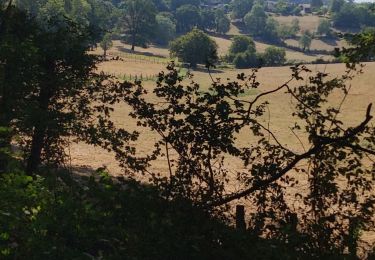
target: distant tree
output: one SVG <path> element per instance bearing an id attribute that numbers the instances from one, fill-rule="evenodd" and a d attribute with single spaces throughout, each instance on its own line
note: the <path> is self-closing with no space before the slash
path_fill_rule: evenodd
<path id="1" fill-rule="evenodd" d="M 223 34 L 227 33 L 230 29 L 230 24 L 231 24 L 230 20 L 223 10 L 219 9 L 217 11 L 216 9 L 215 16 L 216 32 Z"/>
<path id="2" fill-rule="evenodd" d="M 165 0 L 152 0 L 154 4 L 154 5 L 159 12 L 168 11 L 168 7 L 169 8 Z"/>
<path id="3" fill-rule="evenodd" d="M 235 68 L 242 69 L 254 67 L 257 67 L 259 64 L 256 54 L 249 51 L 245 51 L 245 52 L 238 53 L 234 56 L 233 63 L 235 67 Z"/>
<path id="4" fill-rule="evenodd" d="M 333 23 L 335 27 L 344 28 L 359 28 L 360 26 L 360 17 L 357 16 L 355 4 L 347 3 L 345 3 L 341 6 L 340 11 L 334 13 L 332 17 Z"/>
<path id="5" fill-rule="evenodd" d="M 290 11 L 290 7 L 288 1 L 284 0 L 278 0 L 275 7 L 275 11 L 280 14 L 284 15 L 288 15 Z"/>
<path id="6" fill-rule="evenodd" d="M 276 43 L 277 42 L 281 41 L 280 40 L 278 33 L 279 24 L 274 18 L 270 17 L 268 17 L 266 21 L 265 27 L 264 27 L 262 32 L 261 33 L 262 38 L 267 41 Z"/>
<path id="7" fill-rule="evenodd" d="M 115 5 L 110 2 L 101 0 L 87 0 L 91 7 L 87 18 L 89 22 L 89 27 L 93 32 L 95 37 L 94 41 L 96 44 L 97 40 L 95 39 L 100 39 L 104 36 L 105 32 L 111 31 L 118 25 L 119 21 L 119 12 Z M 67 4 L 69 1 L 64 2 Z"/>
<path id="8" fill-rule="evenodd" d="M 231 54 L 235 54 L 242 53 L 248 51 L 255 53 L 256 49 L 255 48 L 255 44 L 252 38 L 247 36 L 242 35 L 238 35 L 233 37 L 231 47 L 230 45 L 229 52 Z"/>
<path id="9" fill-rule="evenodd" d="M 292 12 L 292 14 L 296 16 L 300 16 L 301 15 L 302 7 L 298 5 L 296 6 L 295 6 Z"/>
<path id="10" fill-rule="evenodd" d="M 228 60 L 234 64 L 236 68 L 247 68 L 254 67 L 258 65 L 256 54 L 256 51 L 255 44 L 251 37 L 246 36 L 242 35 L 237 35 L 239 36 L 235 36 L 232 40 L 232 43 L 229 49 L 228 58 Z"/>
<path id="11" fill-rule="evenodd" d="M 176 26 L 174 22 L 168 17 L 163 15 L 158 14 L 156 17 L 156 21 L 157 25 L 156 32 L 154 38 L 155 38 L 155 42 L 162 45 L 166 45 L 175 37 L 176 33 Z"/>
<path id="12" fill-rule="evenodd" d="M 297 34 L 300 30 L 299 19 L 295 18 L 294 18 L 291 23 L 291 28 L 293 32 L 293 34 Z"/>
<path id="13" fill-rule="evenodd" d="M 329 12 L 336 13 L 340 11 L 342 6 L 345 4 L 345 0 L 331 0 L 330 3 L 329 9 L 331 11 Z"/>
<path id="14" fill-rule="evenodd" d="M 112 38 L 112 34 L 108 33 L 106 34 L 105 34 L 101 42 L 100 41 L 100 46 L 103 50 L 103 55 L 105 59 L 107 55 L 107 51 L 113 46 Z"/>
<path id="15" fill-rule="evenodd" d="M 296 37 L 295 36 L 295 34 L 292 28 L 292 27 L 285 25 L 281 25 L 277 27 L 277 33 L 280 39 L 281 38 L 283 40 L 290 38 Z"/>
<path id="16" fill-rule="evenodd" d="M 299 41 L 299 43 L 301 47 L 303 50 L 304 51 L 309 50 L 312 42 L 312 36 L 310 32 L 309 31 L 305 31 L 302 35 Z"/>
<path id="17" fill-rule="evenodd" d="M 319 22 L 319 24 L 317 30 L 317 34 L 322 35 L 324 35 L 329 36 L 331 32 L 331 25 L 329 20 L 325 19 L 321 19 Z"/>
<path id="18" fill-rule="evenodd" d="M 69 13 L 71 17 L 72 17 L 74 21 L 84 26 L 88 26 L 90 25 L 88 17 L 91 11 L 91 5 L 85 0 L 71 0 L 71 9 Z"/>
<path id="19" fill-rule="evenodd" d="M 170 47 L 170 52 L 171 56 L 178 57 L 181 61 L 189 63 L 192 67 L 196 67 L 197 64 L 213 64 L 218 61 L 217 49 L 217 45 L 215 41 L 210 38 L 207 34 L 200 30 L 195 28 L 190 32 L 182 36 L 171 42 Z"/>
<path id="20" fill-rule="evenodd" d="M 232 8 L 231 17 L 234 19 L 241 19 L 249 12 L 250 12 L 253 6 L 253 0 L 233 0 L 231 4 Z"/>
<path id="21" fill-rule="evenodd" d="M 173 11 L 184 5 L 193 5 L 197 7 L 198 7 L 201 2 L 200 0 L 170 0 L 169 3 L 170 9 Z"/>
<path id="22" fill-rule="evenodd" d="M 245 15 L 244 20 L 244 21 L 246 28 L 252 35 L 257 36 L 262 35 L 263 32 L 267 22 L 267 15 L 264 10 L 264 7 L 258 3 L 252 7 L 252 8 L 250 12 Z"/>
<path id="23" fill-rule="evenodd" d="M 323 1 L 321 0 L 311 0 L 311 7 L 316 10 L 317 10 L 323 6 Z"/>
<path id="24" fill-rule="evenodd" d="M 126 0 L 122 2 L 121 9 L 122 14 L 121 18 L 122 22 L 122 27 L 124 31 L 125 41 L 131 43 L 131 49 L 134 51 L 135 46 L 139 46 L 146 47 L 152 36 L 154 32 L 156 11 L 155 7 L 151 1 L 147 0 Z"/>
<path id="25" fill-rule="evenodd" d="M 214 10 L 208 9 L 204 9 L 200 11 L 200 27 L 205 30 L 215 30 L 216 28 L 216 14 Z"/>
<path id="26" fill-rule="evenodd" d="M 190 5 L 184 5 L 178 8 L 176 11 L 177 28 L 177 32 L 181 33 L 185 33 L 191 30 L 195 27 L 200 25 L 201 21 L 201 18 L 200 13 L 198 7 L 188 4 Z"/>
<path id="27" fill-rule="evenodd" d="M 259 61 L 262 66 L 279 66 L 284 64 L 286 60 L 286 54 L 285 49 L 272 46 L 271 47 L 267 47 L 264 53 L 263 53 L 259 56 L 260 60 L 261 61 Z"/>

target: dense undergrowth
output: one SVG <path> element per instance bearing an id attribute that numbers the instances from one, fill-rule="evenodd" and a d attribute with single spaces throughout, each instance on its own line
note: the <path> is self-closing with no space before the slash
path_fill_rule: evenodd
<path id="1" fill-rule="evenodd" d="M 89 176 L 77 176 L 66 170 L 54 170 L 42 167 L 38 174 L 32 177 L 25 174 L 20 161 L 10 156 L 4 157 L 6 149 L 1 152 L 3 165 L 7 164 L 0 177 L 0 259 L 171 259 L 296 259 L 322 257 L 333 259 L 351 259 L 342 255 L 320 255 L 316 252 L 304 252 L 296 250 L 305 242 L 302 235 L 294 234 L 294 240 L 287 241 L 259 238 L 249 230 L 245 231 L 235 229 L 228 217 L 213 214 L 193 206 L 189 201 L 182 199 L 168 201 L 160 196 L 157 188 L 134 181 L 110 177 L 105 171 L 99 170 Z"/>
<path id="2" fill-rule="evenodd" d="M 66 171 L 53 172 L 46 169 L 34 178 L 26 175 L 12 162 L 11 171 L 2 174 L 0 178 L 0 228 L 0 251 L 1 259 L 84 259 L 255 259 L 277 259 L 281 256 L 291 259 L 295 256 L 277 241 L 264 241 L 251 235 L 251 233 L 241 232 L 229 226 L 217 218 L 212 218 L 207 213 L 192 207 L 188 201 L 176 201 L 168 202 L 160 198 L 156 189 L 135 182 L 118 179 L 113 180 L 105 172 L 99 172 L 89 177 L 73 177 Z"/>

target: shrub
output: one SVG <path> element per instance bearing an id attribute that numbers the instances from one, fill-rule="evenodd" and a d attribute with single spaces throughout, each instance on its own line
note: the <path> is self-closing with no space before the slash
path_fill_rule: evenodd
<path id="1" fill-rule="evenodd" d="M 241 53 L 246 51 L 255 52 L 255 44 L 251 37 L 246 36 L 242 35 L 238 35 L 240 36 L 234 36 L 232 43 L 229 49 L 229 53 L 232 54 L 236 54 Z"/>
<path id="2" fill-rule="evenodd" d="M 237 53 L 234 57 L 233 62 L 235 66 L 235 67 L 240 69 L 254 67 L 258 66 L 258 63 L 256 54 L 248 51 L 240 53 Z"/>
<path id="3" fill-rule="evenodd" d="M 271 46 L 271 47 L 266 48 L 265 52 L 260 55 L 259 59 L 262 66 L 278 66 L 283 65 L 286 61 L 286 54 L 285 49 Z"/>

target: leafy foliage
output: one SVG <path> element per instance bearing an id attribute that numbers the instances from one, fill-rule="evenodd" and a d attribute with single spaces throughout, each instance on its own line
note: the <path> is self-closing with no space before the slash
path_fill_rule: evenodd
<path id="1" fill-rule="evenodd" d="M 121 19 L 123 24 L 124 36 L 125 36 L 124 40 L 132 45 L 132 50 L 134 50 L 135 46 L 139 46 L 146 47 L 153 35 L 156 22 L 155 21 L 156 11 L 155 7 L 151 1 L 147 0 L 126 0 L 122 3 L 121 7 L 122 14 Z"/>
<path id="2" fill-rule="evenodd" d="M 283 65 L 286 61 L 286 54 L 285 49 L 271 46 L 272 47 L 267 47 L 265 51 L 261 54 L 259 58 L 260 60 L 260 64 L 263 66 L 278 66 Z"/>
<path id="3" fill-rule="evenodd" d="M 112 35 L 110 34 L 106 34 L 103 38 L 101 42 L 100 43 L 100 47 L 103 49 L 104 53 L 104 59 L 106 56 L 107 52 L 111 47 L 112 49 L 113 44 L 112 39 Z"/>
<path id="4" fill-rule="evenodd" d="M 308 31 L 304 31 L 302 35 L 299 40 L 299 44 L 301 47 L 303 51 L 309 50 L 311 45 L 312 41 L 313 38 L 311 33 Z"/>
<path id="5" fill-rule="evenodd" d="M 246 198 L 257 208 L 250 219 L 249 231 L 258 235 L 290 242 L 293 249 L 313 257 L 331 257 L 343 254 L 349 248 L 350 254 L 355 255 L 358 245 L 358 230 L 368 230 L 373 228 L 374 198 L 372 192 L 373 181 L 371 176 L 374 169 L 368 166 L 364 159 L 364 155 L 375 155 L 374 151 L 361 145 L 365 141 L 371 143 L 369 147 L 373 147 L 375 141 L 373 133 L 374 129 L 369 124 L 372 118 L 370 104 L 363 121 L 357 126 L 350 128 L 344 128 L 344 123 L 337 119 L 341 109 L 327 105 L 327 100 L 332 93 L 339 91 L 345 97 L 349 91 L 346 81 L 352 79 L 351 70 L 341 77 L 330 79 L 328 74 L 320 73 L 307 77 L 307 83 L 302 75 L 312 72 L 304 66 L 292 67 L 292 76 L 290 80 L 274 89 L 257 95 L 249 100 L 241 97 L 246 90 L 259 88 L 259 84 L 256 79 L 256 70 L 248 77 L 242 74 L 237 78 L 244 83 L 214 81 L 208 91 L 202 91 L 199 85 L 193 82 L 185 86 L 172 65 L 167 73 L 161 73 L 156 87 L 153 92 L 159 100 L 156 104 L 146 100 L 147 91 L 138 85 L 133 96 L 126 101 L 135 110 L 132 114 L 140 126 L 148 127 L 160 135 L 161 140 L 155 143 L 155 149 L 147 158 L 152 161 L 157 158 L 163 158 L 168 165 L 169 172 L 167 176 L 159 172 L 146 171 L 155 184 L 163 191 L 162 195 L 168 198 L 188 198 L 201 207 L 211 210 L 216 210 L 237 199 Z M 298 119 L 292 129 L 305 132 L 309 148 L 300 153 L 290 150 L 282 144 L 268 127 L 264 126 L 261 119 L 266 113 L 267 101 L 261 102 L 260 98 L 284 90 L 295 102 L 295 111 L 292 115 Z M 297 192 L 296 198 L 300 206 L 294 209 L 286 199 L 286 188 L 298 185 L 299 181 L 292 176 L 292 169 L 307 178 L 305 193 Z M 225 164 L 225 160 L 229 155 L 242 160 L 246 170 L 237 172 L 237 179 L 233 181 Z M 242 147 L 236 144 L 236 133 L 246 130 L 258 141 L 248 146 Z M 226 191 L 231 185 L 243 187 L 237 191 Z M 298 165 L 302 161 L 311 166 L 307 169 Z M 296 88 L 290 85 L 291 81 L 296 81 Z"/>
<path id="6" fill-rule="evenodd" d="M 187 34 L 182 36 L 171 42 L 170 47 L 170 51 L 171 55 L 177 57 L 184 62 L 190 63 L 191 67 L 196 67 L 197 64 L 214 64 L 218 60 L 217 51 L 217 44 L 206 34 L 202 31 L 198 29 L 194 29 Z"/>

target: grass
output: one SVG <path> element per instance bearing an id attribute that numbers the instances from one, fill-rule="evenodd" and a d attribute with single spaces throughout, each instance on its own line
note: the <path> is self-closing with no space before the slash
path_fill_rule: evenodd
<path id="1" fill-rule="evenodd" d="M 325 19 L 315 15 L 307 15 L 305 16 L 273 16 L 273 18 L 281 24 L 284 25 L 290 25 L 292 21 L 292 20 L 297 19 L 299 20 L 299 24 L 302 32 L 308 30 L 312 32 L 317 30 L 317 29 L 320 19 Z"/>
<path id="2" fill-rule="evenodd" d="M 368 103 L 374 102 L 375 98 L 375 92 L 372 85 L 375 80 L 375 74 L 370 72 L 375 70 L 375 63 L 368 63 L 364 69 L 364 73 L 353 80 L 352 85 L 353 86 L 342 108 L 343 113 L 340 119 L 347 123 L 347 126 L 352 126 L 359 123 L 363 118 Z M 268 98 L 270 114 L 270 128 L 275 131 L 280 141 L 288 147 L 298 152 L 303 151 L 299 142 L 289 128 L 294 120 L 290 114 L 292 110 L 293 103 L 287 95 L 281 92 L 274 94 Z M 121 170 L 118 166 L 112 154 L 107 153 L 98 148 L 79 143 L 71 146 L 71 152 L 74 164 L 81 165 L 89 164 L 95 168 L 105 165 L 115 174 L 120 174 Z M 139 154 L 144 154 L 149 152 L 150 147 L 160 137 L 146 129 L 139 128 L 134 120 L 128 116 L 129 108 L 124 104 L 120 104 L 115 107 L 116 109 L 112 116 L 116 124 L 120 127 L 124 127 L 131 130 L 136 130 L 141 132 L 141 136 L 140 141 L 136 143 Z M 268 91 L 278 86 L 287 80 L 291 73 L 289 67 L 279 67 L 273 68 L 269 67 L 260 69 L 258 76 L 261 86 L 257 89 L 257 93 Z M 343 73 L 345 69 L 344 64 L 330 64 L 326 65 L 310 65 L 309 68 L 314 71 L 325 71 L 333 75 L 339 75 Z M 235 80 L 238 73 L 250 74 L 250 70 L 242 70 L 226 69 L 212 74 L 214 79 L 219 78 L 224 82 L 228 80 Z M 202 86 L 202 91 L 206 91 L 212 82 L 210 76 L 203 71 L 190 71 L 194 76 L 193 80 Z M 238 141 L 241 146 L 247 146 L 255 140 L 250 140 L 247 133 L 240 133 L 238 137 Z M 166 167 L 164 160 L 158 160 L 153 164 L 154 169 L 161 171 L 165 171 Z M 330 105 L 337 107 L 343 97 L 339 94 L 335 94 L 330 101 Z M 242 166 L 234 160 L 227 166 L 233 169 L 241 169 Z M 156 83 L 148 81 L 143 83 L 147 89 L 151 91 Z M 243 97 L 251 99 L 255 92 L 248 92 Z M 263 122 L 268 123 L 268 116 Z M 187 73 L 184 68 L 181 73 Z M 190 82 L 189 78 L 184 83 Z"/>

